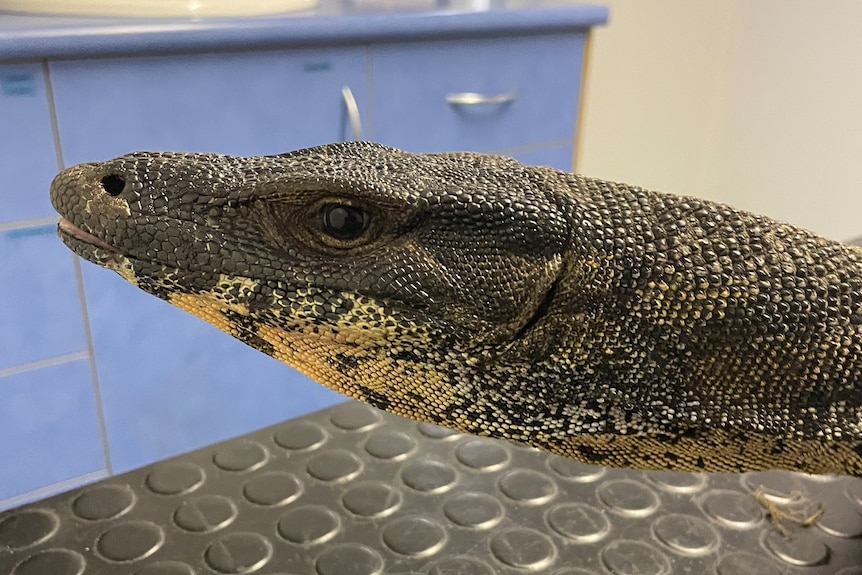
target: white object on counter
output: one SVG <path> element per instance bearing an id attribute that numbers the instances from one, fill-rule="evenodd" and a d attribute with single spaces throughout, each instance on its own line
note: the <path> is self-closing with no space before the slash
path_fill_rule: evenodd
<path id="1" fill-rule="evenodd" d="M 170 17 L 187 16 L 210 17 L 251 16 L 265 15 L 311 9 L 319 0 L 256 0 L 252 2 L 239 2 L 235 0 L 0 0 L 0 12 L 5 11 L 32 14 L 40 14 L 117 17 Z"/>

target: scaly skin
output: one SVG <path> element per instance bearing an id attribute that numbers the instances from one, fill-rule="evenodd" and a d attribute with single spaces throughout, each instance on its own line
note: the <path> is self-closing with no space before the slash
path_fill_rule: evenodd
<path id="1" fill-rule="evenodd" d="M 518 163 L 506 158 L 467 153 L 414 155 L 367 142 L 331 145 L 267 157 L 242 158 L 208 154 L 138 153 L 66 169 L 52 182 L 52 203 L 62 215 L 60 237 L 76 253 L 335 389 L 394 413 L 471 433 L 507 438 L 591 463 L 640 468 L 721 471 L 785 468 L 815 473 L 862 474 L 862 250 L 824 239 L 796 227 L 706 201 L 664 194 Z"/>

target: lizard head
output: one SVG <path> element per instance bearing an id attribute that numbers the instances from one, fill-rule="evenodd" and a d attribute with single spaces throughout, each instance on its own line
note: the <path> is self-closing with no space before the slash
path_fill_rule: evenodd
<path id="1" fill-rule="evenodd" d="M 561 272 L 570 227 L 545 181 L 550 171 L 539 172 L 511 160 L 467 153 L 413 155 L 373 143 L 331 144 L 275 156 L 244 158 L 210 154 L 132 153 L 109 161 L 72 166 L 56 176 L 51 189 L 52 202 L 62 216 L 58 234 L 73 251 L 90 261 L 113 270 L 142 289 L 188 311 L 266 353 L 347 394 L 409 416 L 439 421 L 455 401 L 470 401 L 468 390 L 457 390 L 453 370 L 467 369 L 464 360 L 449 357 L 458 351 L 503 347 L 536 321 Z M 450 389 L 449 400 L 425 388 Z"/>

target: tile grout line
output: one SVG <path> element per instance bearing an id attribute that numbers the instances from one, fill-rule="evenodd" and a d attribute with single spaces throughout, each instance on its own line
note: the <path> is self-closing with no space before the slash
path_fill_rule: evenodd
<path id="1" fill-rule="evenodd" d="M 85 351 L 78 351 L 45 359 L 17 365 L 10 367 L 0 369 L 0 378 L 16 375 L 22 373 L 78 360 L 89 359 L 89 352 Z"/>
<path id="2" fill-rule="evenodd" d="M 374 50 L 372 45 L 369 44 L 365 46 L 364 54 L 365 59 L 366 103 L 365 107 L 366 119 L 364 123 L 366 133 L 362 134 L 361 140 L 369 141 L 373 141 L 374 123 L 373 109 L 374 99 L 374 85 L 373 81 L 374 75 L 374 68 L 373 64 Z"/>
<path id="3" fill-rule="evenodd" d="M 9 498 L 0 500 L 0 512 L 18 507 L 21 505 L 55 495 L 86 484 L 106 478 L 109 474 L 104 470 L 95 471 L 47 485 L 25 493 L 13 496 Z"/>
<path id="4" fill-rule="evenodd" d="M 55 149 L 55 158 L 58 170 L 62 170 L 65 166 L 62 150 L 59 131 L 59 125 L 50 73 L 49 64 L 47 60 L 43 60 L 42 63 L 43 74 L 45 83 L 46 97 L 48 105 L 52 133 L 52 137 Z"/>
<path id="5" fill-rule="evenodd" d="M 91 385 L 93 392 L 104 460 L 108 475 L 113 475 L 113 470 L 104 409 L 96 362 L 93 340 L 85 294 L 83 276 L 79 258 L 74 255 L 70 255 L 73 259 L 73 266 L 79 299 L 79 303 L 82 320 L 91 376 Z M 54 97 L 49 65 L 47 60 L 43 60 L 43 70 L 53 138 L 58 170 L 65 169 L 65 164 L 60 137 L 59 124 Z"/>
<path id="6" fill-rule="evenodd" d="M 83 275 L 80 260 L 77 256 L 72 255 L 76 281 L 78 287 L 79 301 L 89 362 L 91 377 L 91 384 L 94 395 L 98 423 L 102 445 L 103 456 L 108 474 L 113 476 L 113 471 L 102 397 L 96 363 L 92 334 L 84 289 Z"/>
<path id="7" fill-rule="evenodd" d="M 9 222 L 4 222 L 0 223 L 0 232 L 11 231 L 36 227 L 51 226 L 56 225 L 59 219 L 59 216 L 47 216 L 45 217 L 33 218 L 21 220 L 16 220 Z"/>

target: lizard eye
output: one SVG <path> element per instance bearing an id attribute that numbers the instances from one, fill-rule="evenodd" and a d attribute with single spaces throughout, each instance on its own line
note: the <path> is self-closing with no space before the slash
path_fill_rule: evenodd
<path id="1" fill-rule="evenodd" d="M 356 240 L 368 229 L 370 221 L 369 215 L 362 207 L 346 204 L 330 204 L 323 207 L 322 213 L 323 217 L 323 231 L 333 238 L 342 241 Z"/>

